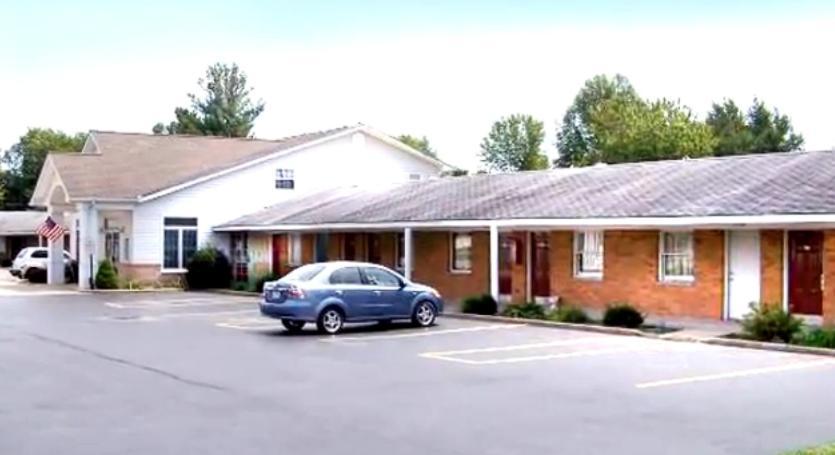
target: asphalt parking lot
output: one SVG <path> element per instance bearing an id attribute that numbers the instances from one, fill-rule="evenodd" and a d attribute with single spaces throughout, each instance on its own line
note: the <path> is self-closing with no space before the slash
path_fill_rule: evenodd
<path id="1" fill-rule="evenodd" d="M 770 352 L 504 324 L 441 318 L 434 328 L 357 326 L 336 337 L 321 336 L 310 328 L 300 336 L 285 333 L 278 322 L 259 317 L 253 298 L 192 293 L 82 294 L 66 291 L 0 291 L 0 454 L 226 453 L 385 454 L 533 454 L 582 453 L 773 454 L 835 439 L 835 358 Z"/>

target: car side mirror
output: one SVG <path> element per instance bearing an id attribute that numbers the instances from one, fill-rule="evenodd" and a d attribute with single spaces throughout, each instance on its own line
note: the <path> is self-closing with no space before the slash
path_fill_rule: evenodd
<path id="1" fill-rule="evenodd" d="M 407 282 L 403 280 L 400 280 L 399 283 L 399 287 L 401 290 L 405 288 L 407 286 Z"/>

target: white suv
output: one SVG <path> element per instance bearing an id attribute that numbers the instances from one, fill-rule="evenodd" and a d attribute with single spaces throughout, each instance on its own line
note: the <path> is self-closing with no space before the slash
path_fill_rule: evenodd
<path id="1" fill-rule="evenodd" d="M 48 256 L 48 249 L 45 247 L 28 247 L 21 250 L 15 258 L 10 269 L 10 273 L 14 276 L 26 279 L 30 281 L 45 280 L 47 268 Z M 72 272 L 72 259 L 69 252 L 64 251 L 64 260 L 65 270 Z M 71 277 L 65 273 L 65 276 Z"/>

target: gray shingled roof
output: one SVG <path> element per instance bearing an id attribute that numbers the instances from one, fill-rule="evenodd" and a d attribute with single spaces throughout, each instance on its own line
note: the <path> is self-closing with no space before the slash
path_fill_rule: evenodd
<path id="1" fill-rule="evenodd" d="M 37 228 L 47 217 L 46 212 L 32 211 L 0 211 L 0 236 L 19 235 L 34 235 Z"/>
<path id="2" fill-rule="evenodd" d="M 266 140 L 199 136 L 163 135 L 93 131 L 91 135 L 97 145 L 98 153 L 82 154 L 54 154 L 50 156 L 71 198 L 134 199 L 277 152 L 332 135 L 350 128 L 343 127 L 334 129 L 299 135 L 276 140 Z"/>
<path id="3" fill-rule="evenodd" d="M 778 214 L 835 214 L 835 152 L 792 152 L 717 158 L 652 162 L 516 173 L 444 178 L 373 189 L 345 188 L 304 196 L 231 221 L 219 227 L 252 226 L 306 225 L 330 223 L 366 223 L 555 218 L 566 219 L 634 217 L 732 216 Z"/>

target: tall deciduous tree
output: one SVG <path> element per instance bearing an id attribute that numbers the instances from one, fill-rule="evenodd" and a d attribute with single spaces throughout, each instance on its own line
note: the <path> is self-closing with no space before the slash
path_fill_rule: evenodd
<path id="1" fill-rule="evenodd" d="M 705 124 L 695 119 L 690 111 L 676 102 L 661 99 L 650 103 L 644 102 L 609 101 L 603 104 L 591 115 L 597 151 L 593 156 L 597 162 L 617 163 L 700 157 L 711 155 L 716 142 L 710 128 Z"/>
<path id="2" fill-rule="evenodd" d="M 583 87 L 576 96 L 572 104 L 563 117 L 562 123 L 557 135 L 557 146 L 559 154 L 555 164 L 562 167 L 588 165 L 597 161 L 598 145 L 591 116 L 605 103 L 637 103 L 641 101 L 636 91 L 627 78 L 619 74 L 611 78 L 604 75 L 598 75 L 586 81 Z"/>
<path id="3" fill-rule="evenodd" d="M 761 101 L 755 99 L 745 115 L 733 100 L 725 100 L 720 104 L 714 103 L 706 121 L 711 128 L 718 140 L 714 153 L 719 156 L 752 153 L 786 152 L 800 149 L 804 142 L 802 135 L 795 134 L 789 118 L 785 115 L 781 115 L 777 109 L 771 110 Z"/>
<path id="4" fill-rule="evenodd" d="M 559 157 L 555 164 L 559 166 L 582 166 L 600 162 L 615 163 L 669 159 L 710 155 L 716 142 L 711 129 L 693 116 L 689 109 L 676 102 L 665 100 L 650 101 L 640 98 L 631 83 L 624 76 L 618 75 L 611 79 L 605 76 L 596 76 L 585 83 L 565 115 L 558 134 Z"/>
<path id="5" fill-rule="evenodd" d="M 548 159 L 542 148 L 542 143 L 544 139 L 544 124 L 528 115 L 515 114 L 501 119 L 493 124 L 488 136 L 483 139 L 481 146 L 481 159 L 490 169 L 500 171 L 516 171 L 544 169 L 548 167 Z"/>
<path id="6" fill-rule="evenodd" d="M 406 134 L 402 134 L 397 137 L 398 140 L 423 153 L 433 158 L 437 158 L 437 154 L 431 147 L 429 141 L 426 136 L 419 137 Z"/>
<path id="7" fill-rule="evenodd" d="M 81 133 L 70 135 L 51 129 L 31 128 L 21 137 L 19 141 L 3 154 L 2 161 L 7 170 L 4 174 L 5 198 L 3 209 L 8 210 L 19 210 L 27 207 L 47 154 L 53 152 L 79 152 L 82 148 L 86 139 L 86 134 Z"/>
<path id="8" fill-rule="evenodd" d="M 155 134 L 189 134 L 234 137 L 245 137 L 250 135 L 255 120 L 263 111 L 265 106 L 262 101 L 254 102 L 250 99 L 252 89 L 247 86 L 247 77 L 236 64 L 229 65 L 217 63 L 207 69 L 205 77 L 197 81 L 203 93 L 201 97 L 190 93 L 191 108 L 179 107 L 175 109 L 175 120 L 167 124 L 157 123 L 152 129 Z"/>

